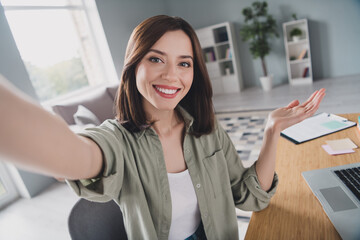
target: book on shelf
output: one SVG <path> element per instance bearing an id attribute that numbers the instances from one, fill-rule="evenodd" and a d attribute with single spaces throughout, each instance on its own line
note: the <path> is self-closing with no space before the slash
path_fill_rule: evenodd
<path id="1" fill-rule="evenodd" d="M 205 56 L 206 60 L 206 62 L 211 62 L 215 61 L 215 56 L 213 51 L 209 51 L 211 52 L 206 52 Z"/>
<path id="2" fill-rule="evenodd" d="M 205 61 L 207 62 L 211 61 L 209 59 L 209 53 L 207 51 L 204 56 L 205 56 Z"/>
<path id="3" fill-rule="evenodd" d="M 309 77 L 309 67 L 306 67 L 303 72 L 302 78 L 303 77 L 304 78 Z"/>
<path id="4" fill-rule="evenodd" d="M 298 54 L 297 60 L 299 60 L 304 59 L 307 55 L 307 49 L 303 49 L 299 55 Z"/>
<path id="5" fill-rule="evenodd" d="M 231 51 L 229 47 L 228 49 L 227 47 L 225 55 L 225 59 L 231 59 L 232 57 Z"/>

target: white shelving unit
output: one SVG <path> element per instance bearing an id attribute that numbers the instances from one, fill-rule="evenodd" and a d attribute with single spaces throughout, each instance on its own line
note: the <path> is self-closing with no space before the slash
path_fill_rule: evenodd
<path id="1" fill-rule="evenodd" d="M 212 84 L 214 95 L 239 92 L 243 89 L 243 85 L 238 47 L 233 24 L 229 22 L 219 24 L 195 30 L 196 32 L 203 50 L 203 55 Z"/>
<path id="2" fill-rule="evenodd" d="M 287 67 L 288 73 L 289 83 L 293 85 L 302 84 L 311 84 L 313 81 L 312 67 L 311 60 L 310 43 L 309 38 L 308 23 L 307 19 L 302 19 L 283 23 L 284 42 L 286 53 L 286 57 Z M 290 32 L 296 28 L 301 29 L 302 33 L 299 39 L 294 41 L 291 37 Z"/>

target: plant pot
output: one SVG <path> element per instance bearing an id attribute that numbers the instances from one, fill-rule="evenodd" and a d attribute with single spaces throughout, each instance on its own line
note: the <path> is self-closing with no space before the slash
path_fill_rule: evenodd
<path id="1" fill-rule="evenodd" d="M 226 76 L 231 75 L 231 71 L 230 68 L 226 67 L 228 68 L 225 68 L 225 75 L 228 75 Z"/>
<path id="2" fill-rule="evenodd" d="M 300 36 L 293 36 L 292 38 L 294 42 L 296 42 L 300 40 Z"/>
<path id="3" fill-rule="evenodd" d="M 272 88 L 273 74 L 270 74 L 270 75 L 262 77 L 260 77 L 260 81 L 263 89 L 265 91 L 270 91 Z"/>

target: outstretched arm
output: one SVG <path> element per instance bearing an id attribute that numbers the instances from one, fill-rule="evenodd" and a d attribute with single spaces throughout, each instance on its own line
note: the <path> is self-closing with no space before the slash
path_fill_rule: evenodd
<path id="1" fill-rule="evenodd" d="M 96 176 L 100 172 L 102 165 L 102 154 L 100 149 L 92 140 L 78 136 L 71 131 L 63 120 L 55 116 L 48 112 L 12 86 L 7 80 L 0 75 L 0 155 L 5 155 L 8 160 L 26 169 L 37 172 L 56 177 L 62 177 L 72 179 L 90 178 Z"/>
<path id="2" fill-rule="evenodd" d="M 265 129 L 263 143 L 259 157 L 259 158 L 256 164 L 256 169 L 259 181 L 262 188 L 266 191 L 270 189 L 273 179 L 275 169 L 276 151 L 278 139 L 281 131 L 297 123 L 298 123 L 311 116 L 316 112 L 319 107 L 320 103 L 325 95 L 325 89 L 321 89 L 316 91 L 310 96 L 308 100 L 301 104 L 300 104 L 298 100 L 294 100 L 285 107 L 277 109 L 270 113 L 268 119 Z"/>

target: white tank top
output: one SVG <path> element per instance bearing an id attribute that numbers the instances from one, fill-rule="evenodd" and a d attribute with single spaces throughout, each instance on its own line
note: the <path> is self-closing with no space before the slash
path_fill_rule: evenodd
<path id="1" fill-rule="evenodd" d="M 182 240 L 192 235 L 197 229 L 201 221 L 197 198 L 195 192 L 188 170 L 178 173 L 168 173 L 168 176 L 170 189 L 172 205 L 172 216 L 170 229 L 169 236 L 169 240 L 176 240 L 180 239 Z"/>

